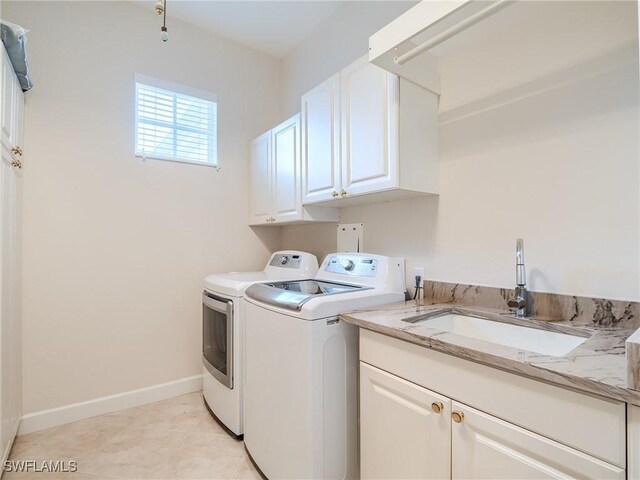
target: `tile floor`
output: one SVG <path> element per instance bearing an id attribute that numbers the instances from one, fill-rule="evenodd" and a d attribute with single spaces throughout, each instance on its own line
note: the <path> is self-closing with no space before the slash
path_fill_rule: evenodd
<path id="1" fill-rule="evenodd" d="M 243 443 L 234 439 L 216 423 L 206 409 L 201 393 L 192 393 L 155 403 L 95 417 L 17 437 L 10 455 L 10 460 L 34 460 L 39 461 L 76 460 L 78 468 L 77 473 L 19 473 L 5 472 L 1 479 L 33 479 L 72 478 L 91 479 L 107 478 L 134 479 L 253 479 L 257 480 L 261 478 L 246 455 Z"/>

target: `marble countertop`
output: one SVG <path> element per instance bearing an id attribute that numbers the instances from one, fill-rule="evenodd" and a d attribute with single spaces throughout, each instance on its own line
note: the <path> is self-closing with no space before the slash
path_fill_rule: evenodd
<path id="1" fill-rule="evenodd" d="M 640 391 L 627 388 L 627 361 L 625 355 L 625 342 L 636 330 L 638 326 L 624 325 L 602 326 L 597 325 L 577 326 L 566 320 L 556 321 L 540 320 L 535 317 L 517 319 L 509 312 L 492 308 L 446 303 L 432 303 L 422 300 L 418 300 L 351 312 L 339 316 L 344 321 L 377 332 L 442 352 L 533 378 L 635 404 L 640 406 Z M 499 345 L 427 327 L 419 318 L 425 316 L 429 317 L 450 311 L 478 316 L 498 321 L 587 337 L 586 341 L 564 356 L 551 356 Z M 415 317 L 419 319 L 413 323 L 407 322 Z"/>

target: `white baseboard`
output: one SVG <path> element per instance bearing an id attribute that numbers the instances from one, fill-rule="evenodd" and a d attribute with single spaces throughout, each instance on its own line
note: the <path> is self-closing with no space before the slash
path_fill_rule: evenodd
<path id="1" fill-rule="evenodd" d="M 202 375 L 196 375 L 174 381 L 117 394 L 56 408 L 27 414 L 22 417 L 18 434 L 25 434 L 95 416 L 146 404 L 197 391 L 202 390 Z"/>
<path id="2" fill-rule="evenodd" d="M 6 447 L 2 457 L 2 466 L 4 466 L 6 461 L 7 461 L 15 439 L 18 433 L 22 418 L 18 417 L 12 428 L 12 431 L 10 437 L 11 439 Z"/>

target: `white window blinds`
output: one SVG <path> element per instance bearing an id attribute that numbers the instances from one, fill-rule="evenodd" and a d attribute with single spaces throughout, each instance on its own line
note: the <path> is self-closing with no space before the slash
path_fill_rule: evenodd
<path id="1" fill-rule="evenodd" d="M 137 156 L 211 165 L 217 166 L 217 106 L 216 102 L 157 87 L 136 81 L 136 118 L 135 151 Z"/>

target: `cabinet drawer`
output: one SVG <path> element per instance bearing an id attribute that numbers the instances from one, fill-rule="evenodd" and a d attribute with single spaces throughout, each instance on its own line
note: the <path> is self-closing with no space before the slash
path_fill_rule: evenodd
<path id="1" fill-rule="evenodd" d="M 521 376 L 446 354 L 367 330 L 360 329 L 360 357 L 362 361 L 458 401 L 468 404 L 497 417 L 611 463 L 622 468 L 626 467 L 625 422 L 625 403 L 578 392 Z"/>
<path id="2" fill-rule="evenodd" d="M 506 479 L 578 479 L 625 480 L 625 469 L 607 463 L 581 452 L 496 418 L 457 402 L 453 402 L 452 408 L 460 422 L 452 422 L 452 479 Z"/>

